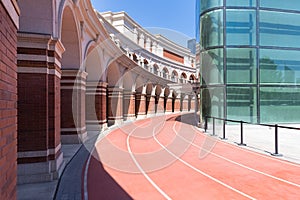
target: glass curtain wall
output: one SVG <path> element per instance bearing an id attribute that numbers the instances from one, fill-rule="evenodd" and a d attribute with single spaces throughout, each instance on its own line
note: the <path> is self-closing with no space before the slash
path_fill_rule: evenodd
<path id="1" fill-rule="evenodd" d="M 279 0 L 198 0 L 197 15 L 198 40 L 200 44 L 200 70 L 202 77 L 202 82 L 203 116 L 208 115 L 218 117 L 262 123 L 296 123 L 300 121 L 300 76 L 300 7 L 299 0 L 291 0 L 287 2 Z"/>

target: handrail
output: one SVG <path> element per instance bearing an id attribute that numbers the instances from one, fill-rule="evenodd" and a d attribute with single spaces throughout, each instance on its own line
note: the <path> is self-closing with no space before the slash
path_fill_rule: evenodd
<path id="1" fill-rule="evenodd" d="M 267 124 L 253 123 L 247 122 L 240 120 L 234 120 L 217 117 L 207 116 L 205 116 L 205 121 L 204 128 L 205 132 L 207 132 L 208 126 L 208 120 L 209 118 L 213 119 L 213 132 L 212 136 L 216 136 L 215 131 L 215 120 L 219 120 L 223 121 L 223 135 L 221 139 L 224 140 L 226 140 L 226 131 L 225 133 L 226 122 L 230 122 L 239 123 L 241 128 L 240 131 L 240 143 L 236 143 L 241 146 L 246 146 L 245 142 L 244 144 L 243 126 L 244 124 L 257 125 L 270 127 L 274 127 L 275 129 L 275 152 L 270 154 L 273 156 L 282 156 L 282 154 L 279 154 L 278 145 L 279 147 L 278 138 L 278 128 L 281 128 L 293 130 L 300 130 L 300 128 L 292 127 L 288 126 L 284 126 L 276 124 Z"/>

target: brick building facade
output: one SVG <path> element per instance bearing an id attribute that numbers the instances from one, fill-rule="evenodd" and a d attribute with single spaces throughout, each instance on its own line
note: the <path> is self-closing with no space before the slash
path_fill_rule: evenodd
<path id="1" fill-rule="evenodd" d="M 0 143 L 0 199 L 16 199 L 17 166 L 17 89 L 17 40 L 18 18 L 19 13 L 18 8 L 14 1 L 1 1 L 0 6 L 0 72 Z"/>
<path id="2" fill-rule="evenodd" d="M 2 0 L 0 4 L 0 135 L 0 199 L 16 199 L 16 184 L 50 181 L 59 178 L 64 167 L 63 156 L 61 145 L 65 143 L 81 143 L 85 141 L 90 130 L 100 132 L 108 126 L 146 117 L 165 112 L 190 111 L 197 99 L 190 94 L 184 98 L 167 86 L 171 81 L 155 75 L 141 67 L 127 55 L 122 50 L 111 38 L 100 21 L 89 0 L 74 1 L 70 0 L 53 1 L 49 0 L 42 0 L 18 1 L 18 6 L 15 0 Z"/>

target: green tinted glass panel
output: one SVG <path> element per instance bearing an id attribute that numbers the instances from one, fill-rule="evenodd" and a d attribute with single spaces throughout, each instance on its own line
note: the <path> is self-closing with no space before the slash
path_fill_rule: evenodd
<path id="1" fill-rule="evenodd" d="M 247 48 L 228 48 L 227 51 L 227 72 L 226 70 L 227 76 L 227 83 L 256 83 L 256 54 L 256 50 L 255 49 Z"/>
<path id="2" fill-rule="evenodd" d="M 255 45 L 256 43 L 256 11 L 246 10 L 242 10 L 238 9 L 240 10 L 227 10 L 226 13 L 226 39 L 227 45 Z"/>
<path id="3" fill-rule="evenodd" d="M 262 123 L 299 123 L 300 119 L 300 88 L 277 87 L 260 87 L 260 104 L 261 106 L 260 111 L 261 115 L 260 117 Z"/>
<path id="4" fill-rule="evenodd" d="M 260 5 L 261 7 L 274 8 L 280 9 L 295 10 L 300 10 L 300 5 L 299 0 L 289 0 L 285 1 L 279 0 L 260 0 Z"/>
<path id="5" fill-rule="evenodd" d="M 288 84 L 300 84 L 300 51 L 290 50 L 283 50 L 265 49 L 261 49 L 260 52 L 260 83 L 270 83 L 275 84 L 273 83 Z"/>
<path id="6" fill-rule="evenodd" d="M 237 120 L 241 120 L 249 122 L 257 122 L 257 102 L 256 87 L 227 87 L 227 95 L 226 93 L 227 99 L 227 118 L 230 119 Z"/>
<path id="7" fill-rule="evenodd" d="M 259 21 L 260 29 L 259 27 L 260 35 L 260 45 L 265 46 L 289 47 L 300 48 L 300 14 L 269 11 L 260 11 L 260 23 Z M 300 2 L 297 3 L 300 4 Z"/>
<path id="8" fill-rule="evenodd" d="M 203 78 L 203 83 L 208 85 L 217 84 L 222 84 L 224 83 L 223 79 L 224 75 L 223 64 L 223 49 L 219 48 L 218 49 L 214 49 L 206 51 L 201 53 L 200 63 L 202 76 Z"/>
<path id="9" fill-rule="evenodd" d="M 215 46 L 219 46 L 223 45 L 223 11 L 221 10 L 217 10 L 219 11 L 214 11 L 207 13 L 201 17 L 200 22 L 200 43 L 203 48 L 205 48 Z"/>
<path id="10" fill-rule="evenodd" d="M 236 6 L 251 7 L 255 7 L 256 5 L 256 0 L 226 0 L 226 6 Z"/>
<path id="11" fill-rule="evenodd" d="M 208 9 L 216 7 L 221 7 L 223 4 L 223 0 L 201 0 L 200 7 L 201 12 L 202 12 Z"/>
<path id="12" fill-rule="evenodd" d="M 210 116 L 223 118 L 224 116 L 224 88 L 222 87 L 210 87 L 212 88 L 204 89 L 202 91 L 202 106 L 203 116 Z"/>

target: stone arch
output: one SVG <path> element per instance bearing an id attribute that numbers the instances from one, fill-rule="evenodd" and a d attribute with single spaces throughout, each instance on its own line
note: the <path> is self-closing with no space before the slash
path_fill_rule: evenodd
<path id="1" fill-rule="evenodd" d="M 146 86 L 146 114 L 148 114 L 151 109 L 155 109 L 151 107 L 153 106 L 151 105 L 153 100 L 152 99 L 152 95 L 153 91 L 152 93 L 154 87 L 152 83 L 147 83 Z"/>
<path id="2" fill-rule="evenodd" d="M 144 118 L 146 115 L 146 93 L 145 88 L 146 90 L 145 81 L 142 76 L 138 76 L 136 79 L 135 84 L 135 90 L 136 94 L 135 95 L 135 114 L 137 118 Z"/>
<path id="3" fill-rule="evenodd" d="M 80 143 L 85 140 L 87 132 L 86 131 L 86 126 L 85 105 L 85 97 L 86 77 L 86 73 L 80 69 L 82 64 L 81 57 L 81 44 L 79 27 L 75 12 L 72 9 L 72 5 L 65 5 L 62 11 L 61 18 L 60 39 L 65 49 L 63 56 L 62 54 L 61 65 L 62 72 L 61 85 L 61 138 L 63 143 Z"/>
<path id="4" fill-rule="evenodd" d="M 171 79 L 173 82 L 177 82 L 178 78 L 178 74 L 176 70 L 173 70 L 171 75 Z"/>
<path id="5" fill-rule="evenodd" d="M 156 64 L 154 64 L 153 67 L 153 72 L 155 75 L 159 75 L 159 66 Z"/>
<path id="6" fill-rule="evenodd" d="M 169 70 L 165 67 L 162 69 L 162 77 L 166 79 L 167 79 L 169 74 Z"/>
<path id="7" fill-rule="evenodd" d="M 196 81 L 196 78 L 194 74 L 191 74 L 189 78 L 190 81 Z"/>
<path id="8" fill-rule="evenodd" d="M 162 91 L 162 86 L 160 85 L 156 85 L 155 92 L 155 113 L 162 112 L 164 112 L 164 99 L 159 98 L 161 97 L 161 94 L 163 90 Z"/>
<path id="9" fill-rule="evenodd" d="M 95 131 L 104 130 L 107 126 L 107 117 L 106 113 L 107 113 L 106 107 L 107 97 L 106 95 L 107 91 L 107 84 L 105 81 L 105 70 L 103 70 L 103 61 L 101 58 L 100 52 L 98 51 L 97 46 L 95 42 L 91 42 L 91 43 L 87 45 L 87 49 L 85 54 L 85 58 L 82 66 L 83 70 L 87 73 L 86 90 L 86 102 L 85 107 L 87 130 Z"/>
<path id="10" fill-rule="evenodd" d="M 123 95 L 123 114 L 124 120 L 134 120 L 135 118 L 135 85 L 136 77 L 137 75 L 131 70 L 126 70 L 123 76 L 123 86 L 124 90 Z"/>
<path id="11" fill-rule="evenodd" d="M 65 51 L 62 57 L 62 69 L 79 69 L 81 62 L 81 52 L 80 35 L 77 23 L 76 22 L 76 17 L 74 13 L 70 7 L 66 6 L 63 11 L 62 15 L 60 33 L 60 38 L 63 45 L 65 49 Z"/>
<path id="12" fill-rule="evenodd" d="M 183 81 L 187 79 L 187 77 L 186 73 L 182 72 L 181 74 L 180 81 L 181 83 L 185 82 Z"/>

